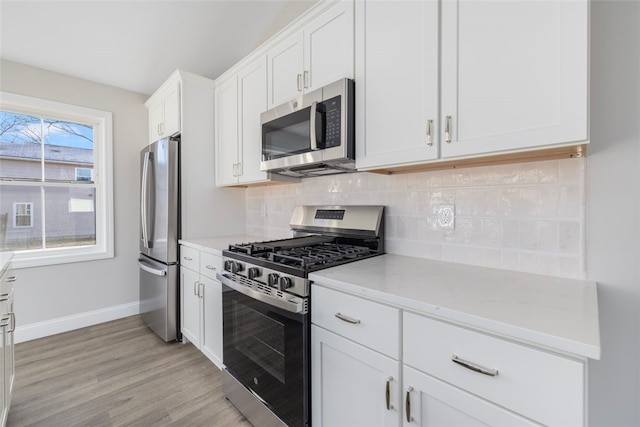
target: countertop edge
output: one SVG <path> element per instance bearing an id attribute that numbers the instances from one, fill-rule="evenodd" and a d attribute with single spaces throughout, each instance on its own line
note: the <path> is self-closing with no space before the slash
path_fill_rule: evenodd
<path id="1" fill-rule="evenodd" d="M 601 348 L 597 345 L 581 342 L 518 326 L 442 307 L 422 301 L 417 301 L 389 293 L 366 288 L 361 286 L 333 279 L 312 273 L 308 276 L 315 286 L 320 286 L 366 298 L 379 302 L 395 306 L 405 310 L 458 324 L 458 325 L 537 347 L 541 347 L 556 352 L 564 353 L 568 355 L 598 360 L 600 359 Z"/>

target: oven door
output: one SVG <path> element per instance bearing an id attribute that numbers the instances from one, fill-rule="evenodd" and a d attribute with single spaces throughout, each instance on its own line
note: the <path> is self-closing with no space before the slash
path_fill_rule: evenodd
<path id="1" fill-rule="evenodd" d="M 272 410 L 277 416 L 296 427 L 309 425 L 310 401 L 310 319 L 309 314 L 295 314 L 250 297 L 223 284 L 223 344 L 224 364 L 229 372 Z"/>

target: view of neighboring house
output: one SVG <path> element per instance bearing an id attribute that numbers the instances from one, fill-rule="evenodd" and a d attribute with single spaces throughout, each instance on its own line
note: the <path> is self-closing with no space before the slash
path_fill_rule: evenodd
<path id="1" fill-rule="evenodd" d="M 93 150 L 89 149 L 30 142 L 8 142 L 0 141 L 0 177 L 4 179 L 0 186 L 0 249 L 24 250 L 49 248 L 63 246 L 95 243 L 95 190 L 93 184 Z M 43 186 L 42 175 L 47 184 Z"/>

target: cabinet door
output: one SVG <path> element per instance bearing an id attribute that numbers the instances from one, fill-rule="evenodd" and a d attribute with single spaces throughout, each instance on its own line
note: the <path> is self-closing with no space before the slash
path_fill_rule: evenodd
<path id="1" fill-rule="evenodd" d="M 1 309 L 0 323 L 7 326 L 0 326 L 0 373 L 2 376 L 0 383 L 0 425 L 5 426 L 8 415 L 8 409 L 9 399 L 7 393 L 7 384 L 9 380 L 7 376 L 6 369 L 7 362 L 5 353 L 6 352 L 8 333 L 7 334 L 9 320 L 7 314 L 7 310 L 4 302 L 0 303 Z"/>
<path id="2" fill-rule="evenodd" d="M 587 140 L 588 46 L 588 0 L 537 1 L 533 0 L 513 2 L 472 1 L 450 0 L 442 2 L 442 108 L 441 113 L 442 157 L 469 155 Z"/>
<path id="3" fill-rule="evenodd" d="M 203 317 L 202 352 L 220 368 L 222 367 L 223 353 L 222 328 L 223 317 L 222 316 L 222 290 L 221 283 L 216 280 L 201 276 L 201 281 L 203 284 Z"/>
<path id="4" fill-rule="evenodd" d="M 149 107 L 149 136 L 150 142 L 154 142 L 161 138 L 163 134 L 162 132 L 163 118 L 163 105 L 162 100 L 158 100 L 155 104 Z"/>
<path id="5" fill-rule="evenodd" d="M 267 54 L 268 68 L 268 100 L 269 108 L 274 107 L 288 101 L 302 93 L 303 51 L 303 36 L 302 32 L 297 32 L 290 37 L 282 41 L 272 48 Z"/>
<path id="6" fill-rule="evenodd" d="M 261 128 L 260 114 L 267 109 L 267 75 L 266 58 L 262 57 L 241 71 L 238 75 L 238 83 L 240 106 L 239 156 L 241 173 L 238 182 L 245 183 L 267 180 L 267 173 L 260 171 L 262 126 Z"/>
<path id="7" fill-rule="evenodd" d="M 194 346 L 200 349 L 201 345 L 201 299 L 199 295 L 200 291 L 199 273 L 181 267 L 180 272 L 180 285 L 181 307 L 181 332 L 188 341 L 192 342 Z"/>
<path id="8" fill-rule="evenodd" d="M 164 136 L 171 136 L 180 132 L 180 84 L 176 83 L 164 96 L 164 126 L 163 131 Z"/>
<path id="9" fill-rule="evenodd" d="M 418 1 L 369 1 L 356 3 L 356 64 L 356 100 L 358 107 L 356 111 L 356 164 L 358 168 L 369 168 L 418 162 L 438 158 L 438 2 L 434 0 Z"/>
<path id="10" fill-rule="evenodd" d="M 215 137 L 216 159 L 216 184 L 220 186 L 237 183 L 238 143 L 238 101 L 237 80 L 235 75 L 216 88 L 215 95 Z"/>
<path id="11" fill-rule="evenodd" d="M 353 78 L 354 62 L 354 32 L 353 11 L 354 5 L 352 0 L 345 0 L 328 10 L 304 28 L 304 58 L 303 85 L 305 91 L 312 91 L 342 78 Z"/>
<path id="12" fill-rule="evenodd" d="M 510 427 L 515 426 L 538 426 L 540 425 L 507 410 L 434 378 L 428 375 L 404 365 L 403 372 L 404 394 L 403 399 L 404 413 L 402 417 L 404 427 L 420 427 L 463 426 L 469 427 L 494 426 Z"/>
<path id="13" fill-rule="evenodd" d="M 346 426 L 355 427 L 386 426 L 400 426 L 400 367 L 399 362 L 325 330 L 312 324 L 312 410 L 315 427 Z M 389 410 L 386 403 L 387 387 L 389 387 Z"/>

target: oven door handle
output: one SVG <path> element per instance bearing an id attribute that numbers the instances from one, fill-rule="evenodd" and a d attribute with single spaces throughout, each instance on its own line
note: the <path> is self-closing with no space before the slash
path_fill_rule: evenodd
<path id="1" fill-rule="evenodd" d="M 280 308 L 293 313 L 302 313 L 304 308 L 304 303 L 302 299 L 297 297 L 292 297 L 289 299 L 283 299 L 265 294 L 254 290 L 250 288 L 237 283 L 228 277 L 232 274 L 224 270 L 216 274 L 217 279 L 224 285 L 247 296 L 272 306 Z"/>

